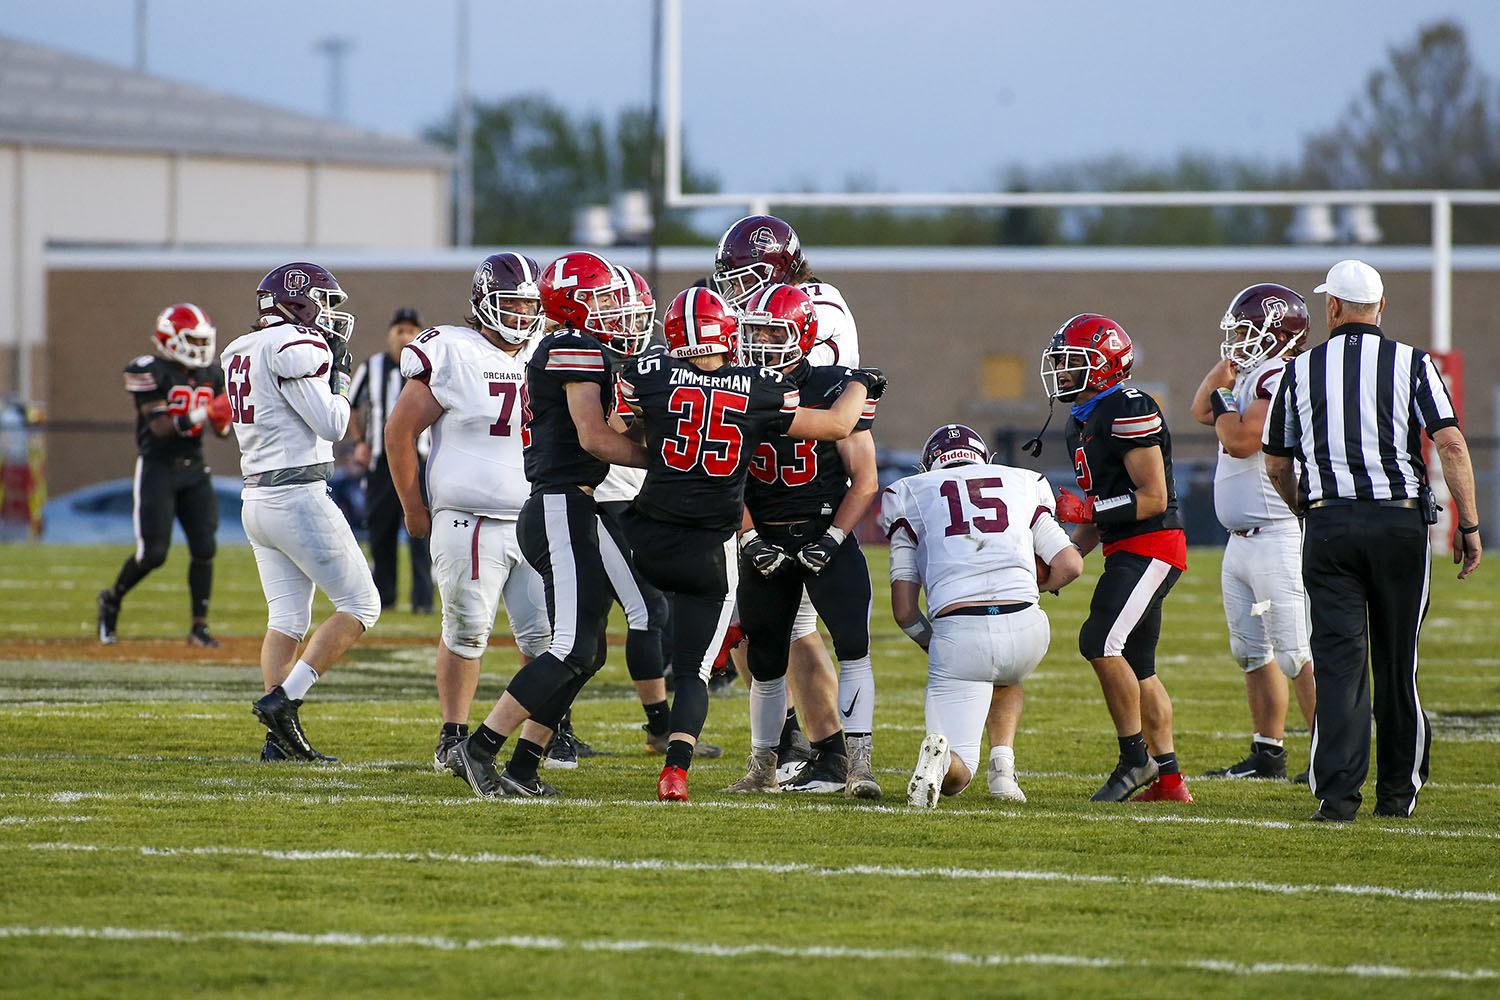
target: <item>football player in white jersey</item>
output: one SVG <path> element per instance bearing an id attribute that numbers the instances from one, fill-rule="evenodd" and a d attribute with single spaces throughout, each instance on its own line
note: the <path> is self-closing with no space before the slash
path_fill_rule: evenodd
<path id="1" fill-rule="evenodd" d="M 898 481 L 883 492 L 880 523 L 891 543 L 890 566 L 893 617 L 900 628 L 929 653 L 929 677 L 925 697 L 926 735 L 908 791 L 908 804 L 926 807 L 965 790 L 977 768 L 982 729 L 987 731 L 992 745 L 987 777 L 991 795 L 1005 800 L 1026 801 L 1015 777 L 1014 742 L 1023 704 L 1022 684 L 1045 656 L 1050 638 L 1050 623 L 1038 604 L 1040 567 L 1047 567 L 1041 585 L 1054 592 L 1081 574 L 1083 558 L 1055 519 L 1053 492 L 1045 478 L 1029 470 L 990 464 L 984 439 L 966 425 L 948 424 L 935 430 L 924 445 L 919 474 Z M 920 611 L 918 590 L 925 590 L 931 621 Z"/>
<path id="2" fill-rule="evenodd" d="M 1301 535 L 1298 520 L 1272 486 L 1261 458 L 1261 432 L 1285 364 L 1305 348 L 1310 321 L 1305 302 L 1295 291 L 1277 284 L 1261 283 L 1242 290 L 1231 301 L 1221 321 L 1221 361 L 1208 372 L 1195 394 L 1191 412 L 1200 423 L 1214 427 L 1220 445 L 1215 477 L 1215 506 L 1218 519 L 1230 533 L 1222 564 L 1221 583 L 1232 656 L 1243 672 L 1253 728 L 1251 751 L 1244 761 L 1206 773 L 1216 777 L 1286 779 L 1284 734 L 1289 678 L 1307 725 L 1311 730 L 1316 699 L 1311 659 L 1309 611 L 1301 573 Z M 1306 770 L 1295 780 L 1306 782 Z"/>
<path id="3" fill-rule="evenodd" d="M 343 437 L 349 422 L 350 357 L 347 343 L 355 318 L 336 309 L 347 297 L 332 274 L 314 263 L 293 262 L 274 269 L 263 278 L 257 290 L 260 317 L 256 329 L 234 340 L 221 354 L 244 479 L 242 521 L 253 550 L 268 605 L 268 626 L 259 659 L 266 693 L 252 708 L 268 729 L 262 759 L 334 760 L 313 750 L 299 721 L 298 708 L 311 686 L 379 616 L 381 606 L 370 570 L 345 518 L 329 496 L 327 482 L 333 472 L 333 443 Z M 315 586 L 330 599 L 336 611 L 314 631 L 299 660 L 296 651 L 310 624 Z"/>
<path id="4" fill-rule="evenodd" d="M 551 636 L 542 578 L 523 558 L 516 536 L 516 519 L 529 493 L 522 453 L 525 368 L 529 343 L 542 324 L 536 260 L 509 251 L 485 257 L 472 276 L 469 324 L 428 328 L 401 350 L 400 366 L 407 381 L 387 421 L 385 441 L 392 480 L 402 504 L 407 532 L 414 538 L 429 537 L 434 579 L 442 599 L 442 630 L 435 660 L 442 726 L 433 759 L 434 770 L 448 771 L 450 749 L 468 737 L 468 719 L 501 596 L 523 666 L 547 647 Z M 426 476 L 431 505 L 424 503 L 418 480 L 417 436 L 432 428 Z"/>
<path id="5" fill-rule="evenodd" d="M 798 287 L 812 299 L 817 318 L 817 338 L 805 357 L 812 366 L 840 365 L 858 369 L 860 360 L 857 325 L 840 290 L 814 275 L 795 230 L 785 221 L 772 216 L 755 215 L 742 218 L 729 227 L 719 241 L 711 284 L 735 309 L 743 309 L 753 296 L 770 285 L 782 283 Z M 813 732 L 840 729 L 857 738 L 863 753 L 874 700 L 874 674 L 865 662 L 836 671 L 817 628 L 818 619 L 809 597 L 804 591 L 793 626 L 788 659 L 787 684 L 794 703 L 802 711 L 819 717 L 806 719 Z M 778 751 L 778 780 L 783 784 L 793 784 L 812 757 L 810 743 L 802 731 L 795 709 L 789 709 Z M 749 680 L 742 647 L 733 654 L 739 674 Z"/>

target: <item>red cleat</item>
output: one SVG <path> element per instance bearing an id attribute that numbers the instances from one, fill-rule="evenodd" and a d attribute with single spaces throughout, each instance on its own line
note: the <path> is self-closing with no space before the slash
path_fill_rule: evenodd
<path id="1" fill-rule="evenodd" d="M 1181 774 L 1162 774 L 1142 792 L 1130 800 L 1134 802 L 1193 802 L 1194 800 Z"/>
<path id="2" fill-rule="evenodd" d="M 725 637 L 711 667 L 711 676 L 723 672 L 729 663 L 730 650 L 744 642 L 745 635 L 740 623 L 736 620 L 728 626 Z"/>
<path id="3" fill-rule="evenodd" d="M 689 802 L 687 787 L 687 773 L 685 769 L 669 766 L 662 768 L 658 783 L 658 799 L 662 801 Z"/>

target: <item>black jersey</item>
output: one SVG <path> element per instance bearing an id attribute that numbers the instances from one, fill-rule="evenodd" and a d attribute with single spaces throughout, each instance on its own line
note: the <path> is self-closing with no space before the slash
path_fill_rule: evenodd
<path id="1" fill-rule="evenodd" d="M 762 441 L 754 456 L 745 493 L 745 504 L 756 523 L 785 522 L 832 516 L 848 490 L 849 478 L 835 442 L 806 440 L 782 435 Z M 798 389 L 803 407 L 822 409 L 831 407 L 854 378 L 854 369 L 835 365 L 814 367 L 803 361 L 785 375 Z M 876 401 L 867 399 L 855 431 L 870 429 L 873 423 Z"/>
<path id="2" fill-rule="evenodd" d="M 139 455 L 150 458 L 202 458 L 203 425 L 193 427 L 188 434 L 159 437 L 150 430 L 148 417 L 141 411 L 141 404 L 165 401 L 168 414 L 174 417 L 208 405 L 212 398 L 225 391 L 225 376 L 218 362 L 199 368 L 192 368 L 156 355 L 142 355 L 131 361 L 124 369 L 124 387 L 131 395 L 136 409 L 136 439 Z"/>
<path id="3" fill-rule="evenodd" d="M 1078 485 L 1099 500 L 1119 496 L 1136 489 L 1123 463 L 1126 453 L 1136 448 L 1159 446 L 1162 452 L 1167 492 L 1167 508 L 1162 514 L 1127 524 L 1099 524 L 1101 539 L 1106 544 L 1145 533 L 1181 528 L 1172 469 L 1170 434 L 1157 404 L 1151 396 L 1134 388 L 1122 387 L 1099 397 L 1086 419 L 1070 418 L 1066 440 L 1073 455 Z"/>
<path id="4" fill-rule="evenodd" d="M 565 328 L 542 338 L 528 362 L 523 400 L 522 444 L 525 473 L 534 493 L 545 488 L 572 485 L 597 486 L 609 472 L 609 464 L 591 455 L 581 446 L 568 406 L 566 385 L 577 381 L 599 385 L 601 405 L 607 417 L 614 407 L 613 364 L 608 351 L 589 333 Z"/>
<path id="5" fill-rule="evenodd" d="M 642 412 L 649 462 L 646 479 L 634 503 L 637 510 L 652 519 L 727 532 L 738 529 L 742 517 L 747 469 L 762 439 L 784 435 L 800 403 L 797 387 L 772 369 L 730 366 L 711 371 L 700 370 L 690 362 L 665 355 L 649 355 L 624 372 L 620 381 L 621 397 L 627 405 Z"/>

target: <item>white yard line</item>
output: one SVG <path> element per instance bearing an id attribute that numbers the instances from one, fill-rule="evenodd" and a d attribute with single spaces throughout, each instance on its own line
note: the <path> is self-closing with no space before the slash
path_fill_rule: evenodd
<path id="1" fill-rule="evenodd" d="M 315 850 L 287 850 L 217 846 L 171 847 L 52 843 L 26 844 L 28 850 L 43 852 L 128 853 L 147 857 L 232 856 L 278 861 L 424 862 L 465 865 L 515 865 L 543 868 L 599 869 L 624 871 L 719 872 L 808 875 L 822 877 L 864 877 L 906 879 L 948 878 L 958 880 L 1004 881 L 1127 886 L 1167 887 L 1218 892 L 1239 890 L 1288 896 L 1301 895 L 1335 895 L 1388 898 L 1424 902 L 1500 902 L 1500 892 L 1405 889 L 1380 885 L 1322 884 L 1294 884 L 1244 880 L 1202 879 L 1168 876 L 1097 875 L 1048 870 L 870 865 L 823 866 L 798 862 L 765 862 L 749 860 L 692 861 L 652 858 L 551 857 L 529 854 L 357 851 L 341 849 Z"/>
<path id="2" fill-rule="evenodd" d="M 1412 968 L 1392 965 L 1326 965 L 1310 963 L 1247 963 L 1218 959 L 1176 959 L 1164 956 L 1140 958 L 1049 953 L 976 953 L 946 950 L 860 948 L 837 945 L 724 944 L 642 939 L 566 938 L 516 935 L 468 939 L 421 935 L 394 935 L 339 932 L 309 934 L 286 931 L 181 931 L 163 928 L 91 927 L 40 927 L 0 925 L 0 938 L 60 938 L 125 942 L 164 942 L 197 944 L 227 941 L 286 946 L 362 948 L 405 948 L 447 951 L 513 950 L 624 953 L 651 951 L 714 959 L 768 956 L 796 959 L 906 961 L 977 967 L 1015 966 L 1032 967 L 1125 968 L 1159 971 L 1165 968 L 1214 972 L 1241 977 L 1290 974 L 1367 979 L 1433 979 L 1463 981 L 1486 981 L 1500 978 L 1500 973 L 1489 969 Z"/>

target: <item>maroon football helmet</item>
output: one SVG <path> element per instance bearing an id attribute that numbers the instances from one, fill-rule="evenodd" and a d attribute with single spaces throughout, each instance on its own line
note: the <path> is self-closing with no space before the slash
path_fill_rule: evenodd
<path id="1" fill-rule="evenodd" d="M 627 281 L 602 257 L 587 250 L 563 254 L 544 268 L 539 287 L 542 307 L 548 319 L 557 324 L 588 332 L 617 353 L 626 354 L 618 340 L 626 333 L 626 308 L 624 297 Z"/>
<path id="2" fill-rule="evenodd" d="M 190 303 L 179 303 L 168 307 L 159 315 L 153 337 L 155 348 L 162 356 L 191 368 L 203 367 L 212 364 L 215 359 L 216 329 L 202 309 Z"/>
<path id="3" fill-rule="evenodd" d="M 918 469 L 923 472 L 960 465 L 973 464 L 988 464 L 990 457 L 989 450 L 982 436 L 970 427 L 956 423 L 941 426 L 930 435 L 923 447 Z"/>
<path id="4" fill-rule="evenodd" d="M 814 345 L 818 328 L 817 314 L 810 297 L 797 287 L 782 284 L 765 286 L 746 301 L 739 317 L 741 350 L 744 364 L 776 368 L 781 368 L 798 362 Z"/>
<path id="5" fill-rule="evenodd" d="M 1130 338 L 1118 323 L 1100 314 L 1080 314 L 1066 321 L 1053 335 L 1049 345 L 1042 355 L 1041 376 L 1049 398 L 1072 401 L 1084 390 L 1101 392 L 1121 383 L 1128 377 L 1133 361 L 1133 348 Z M 1067 385 L 1060 384 L 1062 375 L 1070 376 Z"/>
<path id="6" fill-rule="evenodd" d="M 259 310 L 263 326 L 274 320 L 282 320 L 313 329 L 346 342 L 351 336 L 355 319 L 352 314 L 336 310 L 348 297 L 332 274 L 321 266 L 306 262 L 292 262 L 274 269 L 261 280 L 257 290 Z"/>
<path id="7" fill-rule="evenodd" d="M 1270 359 L 1299 352 L 1310 328 L 1310 318 L 1305 302 L 1298 293 L 1280 284 L 1260 283 L 1242 290 L 1231 301 L 1219 325 L 1224 335 L 1219 354 L 1238 371 L 1247 371 Z"/>
<path id="8" fill-rule="evenodd" d="M 507 343 L 519 345 L 541 330 L 543 322 L 538 284 L 541 270 L 533 258 L 513 252 L 504 252 L 488 256 L 474 272 L 470 301 L 475 317 L 487 328 L 494 331 Z"/>
<path id="9" fill-rule="evenodd" d="M 664 322 L 664 331 L 669 355 L 675 358 L 692 358 L 724 353 L 734 357 L 737 350 L 737 320 L 734 312 L 720 295 L 708 289 L 694 287 L 679 293 L 668 308 Z"/>
<path id="10" fill-rule="evenodd" d="M 714 287 L 729 303 L 737 308 L 766 285 L 786 282 L 804 263 L 804 256 L 796 233 L 789 224 L 773 216 L 757 215 L 740 219 L 725 232 L 718 246 L 712 282 Z"/>

